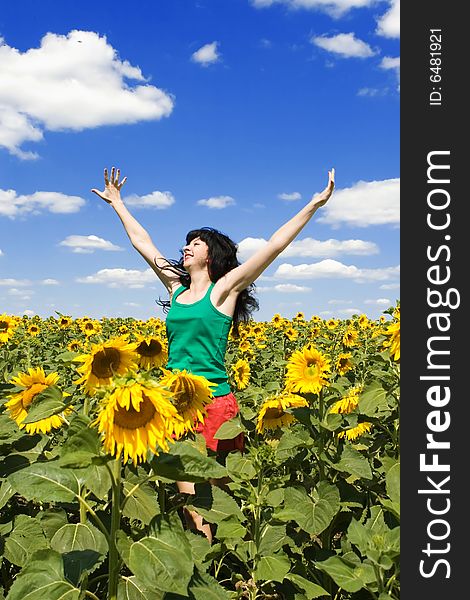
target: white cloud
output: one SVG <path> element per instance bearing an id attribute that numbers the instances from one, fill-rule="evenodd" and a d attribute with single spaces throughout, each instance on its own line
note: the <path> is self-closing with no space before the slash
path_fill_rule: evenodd
<path id="1" fill-rule="evenodd" d="M 218 42 L 214 40 L 214 42 L 206 44 L 193 53 L 191 57 L 191 60 L 203 66 L 207 66 L 220 60 L 220 55 L 217 50 Z"/>
<path id="2" fill-rule="evenodd" d="M 135 270 L 130 270 L 122 268 L 115 268 L 113 269 L 103 269 L 92 275 L 76 279 L 77 282 L 87 284 L 98 284 L 105 285 L 112 288 L 143 288 L 146 284 L 155 282 L 155 274 L 153 270 L 149 268 L 143 271 Z"/>
<path id="3" fill-rule="evenodd" d="M 368 87 L 359 89 L 357 94 L 358 96 L 369 97 L 374 97 L 379 95 L 383 95 L 384 91 L 374 88 L 366 88 Z"/>
<path id="4" fill-rule="evenodd" d="M 360 309 L 356 308 L 347 308 L 339 310 L 338 309 L 338 313 L 341 314 L 350 316 L 356 314 L 360 314 L 362 311 Z"/>
<path id="5" fill-rule="evenodd" d="M 31 285 L 31 282 L 27 280 L 20 280 L 11 278 L 7 278 L 5 279 L 0 279 L 0 286 L 26 286 Z"/>
<path id="6" fill-rule="evenodd" d="M 343 254 L 360 255 L 366 255 L 377 254 L 379 251 L 377 245 L 371 242 L 360 240 L 342 240 L 330 239 L 323 241 L 308 237 L 303 239 L 293 241 L 279 256 L 280 258 L 307 257 L 317 258 L 338 256 Z M 252 256 L 255 252 L 263 247 L 268 243 L 264 238 L 253 238 L 249 237 L 242 240 L 238 245 L 238 256 L 243 261 Z"/>
<path id="7" fill-rule="evenodd" d="M 29 290 L 14 288 L 12 288 L 7 291 L 7 295 L 15 297 L 18 300 L 23 301 L 30 300 L 32 295 L 35 293 L 31 290 Z"/>
<path id="8" fill-rule="evenodd" d="M 330 259 L 326 259 L 317 263 L 294 265 L 288 263 L 284 263 L 279 266 L 271 279 L 310 279 L 327 278 L 350 279 L 358 283 L 363 283 L 369 281 L 380 281 L 393 279 L 399 276 L 399 267 L 393 267 L 370 269 L 361 269 L 353 265 L 346 265 L 340 262 Z"/>
<path id="9" fill-rule="evenodd" d="M 93 235 L 84 236 L 78 235 L 70 235 L 59 243 L 59 245 L 71 248 L 74 253 L 92 253 L 96 250 L 113 251 L 119 251 L 124 249 L 108 241 Z"/>
<path id="10" fill-rule="evenodd" d="M 379 298 L 375 299 L 365 299 L 364 303 L 369 305 L 384 306 L 388 307 L 393 304 L 388 298 Z"/>
<path id="11" fill-rule="evenodd" d="M 138 208 L 146 208 L 165 209 L 170 207 L 175 203 L 175 199 L 172 193 L 168 191 L 160 192 L 162 191 L 155 191 L 143 196 L 134 195 L 126 196 L 123 200 L 125 204 Z"/>
<path id="12" fill-rule="evenodd" d="M 401 288 L 399 283 L 392 283 L 390 284 L 382 284 L 379 289 L 386 290 L 392 290 Z"/>
<path id="13" fill-rule="evenodd" d="M 17 195 L 16 191 L 12 190 L 4 190 L 0 189 L 0 216 L 6 216 L 13 218 L 23 215 L 30 214 L 38 214 L 44 211 L 59 214 L 66 214 L 78 212 L 85 203 L 85 200 L 77 196 L 70 196 L 56 192 L 44 192 L 40 191 L 27 195 Z"/>
<path id="14" fill-rule="evenodd" d="M 256 287 L 256 292 L 264 293 L 265 292 L 295 293 L 304 293 L 309 292 L 313 289 L 309 287 L 290 284 L 280 284 L 273 286 L 266 286 Z"/>
<path id="15" fill-rule="evenodd" d="M 379 65 L 381 69 L 388 70 L 394 70 L 398 81 L 400 80 L 400 57 L 384 57 Z"/>
<path id="16" fill-rule="evenodd" d="M 253 5 L 258 8 L 262 8 L 269 7 L 275 4 L 283 4 L 293 9 L 317 9 L 327 13 L 335 17 L 339 17 L 354 8 L 358 8 L 370 6 L 374 4 L 375 0 L 251 0 Z"/>
<path id="17" fill-rule="evenodd" d="M 24 52 L 9 46 L 0 38 L 0 145 L 21 158 L 35 158 L 35 154 L 21 150 L 21 145 L 26 142 L 36 142 L 42 139 L 44 131 L 80 130 L 106 125 L 113 125 L 160 119 L 171 114 L 173 107 L 173 98 L 167 93 L 147 82 L 140 69 L 119 58 L 118 53 L 107 41 L 106 37 L 91 31 L 80 31 L 74 30 L 65 35 L 48 33 L 43 37 L 39 48 L 31 48 Z M 136 86 L 129 82 L 139 82 Z"/>
<path id="18" fill-rule="evenodd" d="M 400 193 L 400 179 L 390 179 L 381 181 L 360 181 L 350 188 L 339 189 L 335 191 L 328 203 L 322 207 L 317 220 L 321 223 L 325 223 L 336 227 L 343 224 L 350 226 L 365 227 L 373 225 L 398 225 L 400 220 L 400 207 L 399 203 Z"/>
<path id="19" fill-rule="evenodd" d="M 390 9 L 382 16 L 377 21 L 378 26 L 377 27 L 376 33 L 383 36 L 391 38 L 400 38 L 400 0 L 390 0 Z"/>
<path id="20" fill-rule="evenodd" d="M 54 285 L 59 285 L 59 281 L 55 279 L 49 278 L 42 280 L 40 283 L 43 285 L 49 286 Z"/>
<path id="21" fill-rule="evenodd" d="M 0 256 L 4 256 L 4 252 L 0 249 Z"/>
<path id="22" fill-rule="evenodd" d="M 350 304 L 353 302 L 350 300 L 334 299 L 330 299 L 327 304 L 334 305 Z"/>
<path id="23" fill-rule="evenodd" d="M 33 316 L 37 314 L 35 311 L 29 309 L 25 309 L 23 312 L 24 315 L 29 316 Z"/>
<path id="24" fill-rule="evenodd" d="M 322 36 L 311 37 L 311 43 L 323 49 L 346 58 L 365 58 L 373 56 L 375 53 L 368 44 L 356 38 L 353 33 L 342 33 L 332 37 Z"/>
<path id="25" fill-rule="evenodd" d="M 199 205 L 205 206 L 211 209 L 222 209 L 235 204 L 235 200 L 230 196 L 219 196 L 215 197 L 211 197 L 207 199 L 202 199 L 196 202 Z"/>
<path id="26" fill-rule="evenodd" d="M 291 193 L 282 193 L 278 194 L 278 198 L 282 200 L 290 201 L 294 201 L 302 199 L 301 198 L 301 194 L 298 192 L 293 192 Z"/>

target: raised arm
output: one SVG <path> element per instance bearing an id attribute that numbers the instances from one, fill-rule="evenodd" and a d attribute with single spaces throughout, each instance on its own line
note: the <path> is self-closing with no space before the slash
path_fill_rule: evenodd
<path id="1" fill-rule="evenodd" d="M 120 182 L 120 170 L 112 167 L 110 177 L 106 168 L 104 171 L 105 189 L 102 191 L 95 189 L 90 190 L 112 206 L 119 217 L 133 246 L 142 256 L 153 269 L 170 294 L 179 283 L 178 275 L 162 267 L 169 266 L 168 262 L 158 249 L 155 247 L 149 234 L 131 214 L 121 199 L 120 191 L 127 179 L 125 176 Z"/>
<path id="2" fill-rule="evenodd" d="M 309 203 L 305 206 L 293 217 L 276 231 L 271 237 L 266 245 L 259 250 L 244 263 L 231 271 L 225 276 L 224 287 L 227 294 L 234 292 L 239 292 L 255 281 L 274 260 L 297 236 L 312 217 L 319 207 L 323 206 L 329 199 L 334 189 L 334 169 L 328 172 L 328 184 L 322 192 L 313 196 Z"/>

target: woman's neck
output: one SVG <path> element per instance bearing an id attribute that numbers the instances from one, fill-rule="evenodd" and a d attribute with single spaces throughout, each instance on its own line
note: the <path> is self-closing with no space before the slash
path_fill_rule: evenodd
<path id="1" fill-rule="evenodd" d="M 209 275 L 207 271 L 199 271 L 194 273 L 190 273 L 191 279 L 190 288 L 191 292 L 197 293 L 201 293 L 208 289 L 208 288 L 212 282 L 211 281 Z"/>

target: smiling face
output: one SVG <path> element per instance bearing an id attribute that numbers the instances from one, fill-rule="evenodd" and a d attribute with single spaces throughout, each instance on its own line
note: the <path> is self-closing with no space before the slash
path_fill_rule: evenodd
<path id="1" fill-rule="evenodd" d="M 198 237 L 197 237 L 183 247 L 183 265 L 186 270 L 191 267 L 198 266 L 201 268 L 207 268 L 208 258 L 209 258 L 208 245 Z"/>

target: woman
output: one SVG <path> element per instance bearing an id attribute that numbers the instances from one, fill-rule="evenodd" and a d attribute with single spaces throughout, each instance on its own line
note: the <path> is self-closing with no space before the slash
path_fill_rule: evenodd
<path id="1" fill-rule="evenodd" d="M 293 241 L 317 210 L 327 202 L 334 189 L 334 169 L 328 172 L 328 184 L 320 194 L 313 196 L 309 203 L 272 235 L 267 244 L 241 265 L 236 258 L 236 244 L 225 235 L 209 227 L 191 231 L 187 236 L 182 258 L 179 263 L 168 261 L 155 246 L 149 234 L 128 211 L 121 198 L 120 191 L 127 178 L 120 179 L 120 170 L 112 167 L 110 177 L 106 168 L 104 172 L 105 188 L 102 192 L 96 189 L 91 190 L 113 207 L 121 220 L 133 246 L 149 264 L 168 291 L 170 301 L 161 303 L 170 307 L 167 318 L 167 330 L 169 342 L 168 369 L 186 369 L 195 375 L 202 375 L 218 385 L 213 392 L 215 400 L 208 408 L 208 414 L 203 425 L 199 430 L 204 436 L 208 447 L 219 452 L 238 448 L 242 450 L 242 439 L 218 441 L 213 436 L 221 424 L 235 416 L 238 411 L 236 400 L 229 388 L 227 375 L 223 362 L 229 332 L 232 322 L 236 330 L 240 320 L 246 320 L 257 303 L 250 293 L 252 284 L 284 249 Z M 210 526 L 202 523 L 202 519 L 197 513 L 191 512 L 195 526 L 211 540 Z M 179 490 L 184 493 L 194 493 L 194 485 L 187 482 L 178 482 Z"/>

